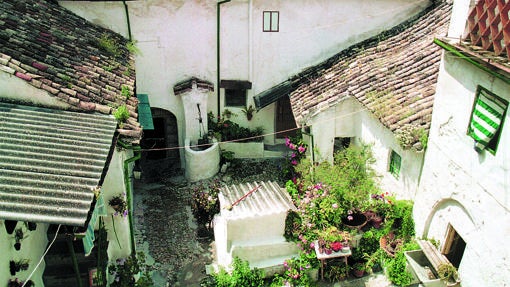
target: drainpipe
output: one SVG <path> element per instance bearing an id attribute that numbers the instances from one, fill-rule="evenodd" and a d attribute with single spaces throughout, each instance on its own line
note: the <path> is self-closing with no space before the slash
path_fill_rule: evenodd
<path id="1" fill-rule="evenodd" d="M 133 254 L 135 254 L 135 242 L 134 233 L 133 212 L 134 208 L 133 200 L 133 196 L 131 187 L 131 183 L 129 173 L 129 164 L 141 158 L 141 147 L 139 146 L 128 145 L 120 140 L 117 140 L 117 144 L 119 144 L 122 148 L 127 149 L 133 150 L 134 156 L 128 159 L 124 160 L 124 164 L 123 168 L 124 174 L 124 183 L 126 191 L 127 201 L 129 208 L 128 216 L 130 232 L 131 248 Z"/>
<path id="2" fill-rule="evenodd" d="M 311 146 L 310 151 L 312 159 L 311 166 L 312 181 L 314 181 L 314 169 L 315 165 L 314 148 L 314 137 L 312 133 L 311 134 L 311 130 L 310 126 L 303 126 L 302 130 L 302 134 L 309 136 L 311 140 Z"/>
<path id="3" fill-rule="evenodd" d="M 219 84 L 220 86 L 220 13 L 220 5 L 232 1 L 230 0 L 222 0 L 224 1 L 217 2 L 217 117 L 220 117 L 220 89 Z"/>
<path id="4" fill-rule="evenodd" d="M 130 24 L 130 20 L 129 16 L 128 7 L 125 0 L 122 1 L 124 6 L 125 12 L 127 23 L 128 33 L 128 37 L 129 41 L 132 41 L 132 37 Z"/>

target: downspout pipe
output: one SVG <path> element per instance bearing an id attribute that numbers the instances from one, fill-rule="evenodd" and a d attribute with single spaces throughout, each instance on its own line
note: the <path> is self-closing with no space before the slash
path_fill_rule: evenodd
<path id="1" fill-rule="evenodd" d="M 223 4 L 232 1 L 230 0 L 225 0 L 217 2 L 217 40 L 217 76 L 217 116 L 219 119 L 220 115 L 220 110 L 221 110 L 220 106 L 221 102 L 220 91 L 220 43 L 220 17 L 221 13 L 220 12 L 220 8 L 221 4 Z"/>
<path id="2" fill-rule="evenodd" d="M 136 254 L 135 249 L 134 225 L 133 214 L 134 207 L 133 200 L 133 193 L 131 187 L 131 183 L 129 173 L 129 164 L 130 164 L 141 158 L 141 147 L 139 146 L 128 145 L 120 140 L 117 140 L 117 144 L 123 148 L 129 150 L 133 150 L 134 156 L 125 160 L 123 166 L 124 179 L 124 183 L 126 191 L 126 195 L 129 208 L 128 217 L 129 222 L 130 234 L 131 248 L 132 254 Z"/>
<path id="3" fill-rule="evenodd" d="M 132 36 L 130 24 L 130 20 L 128 8 L 127 4 L 125 0 L 122 1 L 124 6 L 126 18 L 128 31 L 128 37 L 129 41 L 132 41 Z"/>

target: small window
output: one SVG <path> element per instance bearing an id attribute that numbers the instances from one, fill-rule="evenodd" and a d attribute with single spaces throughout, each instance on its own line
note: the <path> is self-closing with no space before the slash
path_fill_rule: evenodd
<path id="1" fill-rule="evenodd" d="M 248 81 L 238 80 L 220 80 L 220 88 L 225 88 L 225 106 L 236 107 L 246 107 L 247 94 L 247 90 L 252 88 L 252 83 Z"/>
<path id="2" fill-rule="evenodd" d="M 467 134 L 475 140 L 474 147 L 477 152 L 480 152 L 486 149 L 494 155 L 496 152 L 503 124 L 503 120 L 505 116 L 508 105 L 508 102 L 500 98 L 483 87 L 479 86 L 477 92 L 473 107 L 471 114 L 471 119 L 468 128 Z"/>
<path id="3" fill-rule="evenodd" d="M 390 158 L 389 171 L 394 177 L 398 179 L 399 177 L 401 165 L 401 156 L 396 153 L 395 151 L 391 151 Z"/>
<path id="4" fill-rule="evenodd" d="M 242 89 L 225 89 L 225 104 L 226 106 L 235 107 L 245 107 L 246 105 L 246 90 Z"/>
<path id="5" fill-rule="evenodd" d="M 264 11 L 263 14 L 263 32 L 278 32 L 279 30 L 279 12 L 277 11 Z"/>

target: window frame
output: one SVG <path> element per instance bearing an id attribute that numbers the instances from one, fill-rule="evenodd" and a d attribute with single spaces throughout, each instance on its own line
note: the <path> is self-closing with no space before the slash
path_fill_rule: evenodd
<path id="1" fill-rule="evenodd" d="M 388 172 L 393 175 L 396 179 L 399 179 L 400 175 L 401 168 L 402 164 L 402 158 L 396 151 L 392 150 L 391 149 L 389 157 Z M 396 169 L 395 167 L 397 164 L 398 161 L 398 168 Z"/>
<path id="2" fill-rule="evenodd" d="M 279 19 L 280 19 L 279 15 L 279 11 L 273 11 L 267 10 L 269 11 L 263 11 L 262 30 L 264 32 L 279 32 Z M 269 20 L 268 18 L 269 23 L 266 22 L 266 15 L 269 15 Z M 274 18 L 276 15 L 276 23 L 272 23 L 275 19 Z M 266 26 L 268 26 L 267 30 Z"/>
<path id="3" fill-rule="evenodd" d="M 501 131 L 504 125 L 506 115 L 508 111 L 509 103 L 508 101 L 500 97 L 486 88 L 478 84 L 470 115 L 470 116 L 466 132 L 466 135 L 474 139 L 472 135 L 472 131 L 471 124 L 473 120 L 473 117 L 478 100 L 481 94 L 484 93 L 486 97 L 488 96 L 492 97 L 506 105 L 505 109 L 501 117 L 501 122 L 497 130 L 492 138 L 484 149 L 493 155 L 495 155 L 497 151 L 499 145 L 499 141 L 501 137 Z"/>

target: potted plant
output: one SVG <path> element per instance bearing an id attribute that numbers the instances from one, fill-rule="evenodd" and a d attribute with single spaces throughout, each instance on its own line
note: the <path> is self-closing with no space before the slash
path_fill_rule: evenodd
<path id="1" fill-rule="evenodd" d="M 448 287 L 459 286 L 460 286 L 460 281 L 458 275 L 457 269 L 450 263 L 441 263 L 438 265 L 437 272 L 439 277 Z"/>
<path id="2" fill-rule="evenodd" d="M 352 270 L 352 272 L 354 276 L 358 278 L 362 277 L 365 273 L 366 267 L 364 263 L 362 262 L 357 262 L 353 265 Z"/>
<path id="3" fill-rule="evenodd" d="M 250 105 L 247 107 L 243 108 L 242 112 L 246 115 L 248 121 L 250 121 L 252 119 L 254 111 L 255 112 L 256 112 L 255 108 L 251 105 Z"/>
<path id="4" fill-rule="evenodd" d="M 15 250 L 20 250 L 21 246 L 21 240 L 23 240 L 24 236 L 23 230 L 20 228 L 19 228 L 15 230 L 15 239 L 16 243 L 14 245 Z"/>
<path id="5" fill-rule="evenodd" d="M 127 208 L 127 204 L 125 200 L 125 194 L 119 194 L 113 197 L 109 200 L 109 204 L 115 211 L 114 215 L 118 215 L 127 216 L 128 212 Z"/>

